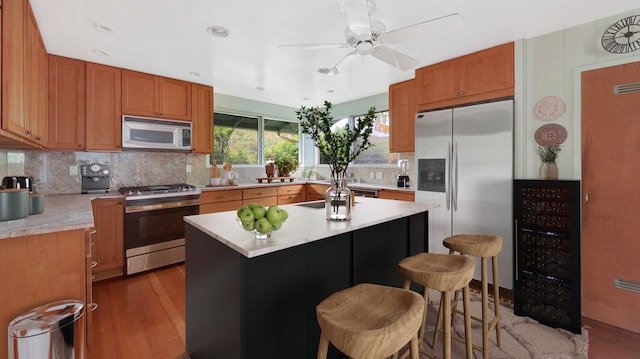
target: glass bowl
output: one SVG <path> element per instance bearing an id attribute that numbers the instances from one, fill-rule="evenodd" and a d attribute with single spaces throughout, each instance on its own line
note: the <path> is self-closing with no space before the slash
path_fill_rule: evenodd
<path id="1" fill-rule="evenodd" d="M 238 218 L 236 218 L 236 221 L 241 228 L 245 231 L 254 234 L 255 239 L 267 239 L 271 238 L 272 232 L 281 229 L 287 220 L 286 219 L 282 221 L 280 226 L 277 228 L 273 228 L 267 232 L 266 233 L 262 233 L 258 231 L 254 228 L 255 229 L 248 229 L 244 226 L 242 221 Z"/>

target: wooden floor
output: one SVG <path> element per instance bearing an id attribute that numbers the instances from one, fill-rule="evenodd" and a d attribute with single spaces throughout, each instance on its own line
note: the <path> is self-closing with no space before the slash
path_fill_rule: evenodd
<path id="1" fill-rule="evenodd" d="M 88 354 L 88 359 L 143 359 L 147 358 L 160 359 L 181 359 L 187 357 L 185 350 L 185 268 L 183 263 L 128 277 L 102 281 L 94 284 L 94 301 L 100 306 L 94 313 L 93 336 L 93 350 Z M 589 359 L 640 359 L 640 334 L 632 333 L 584 318 L 582 323 L 589 327 Z"/>

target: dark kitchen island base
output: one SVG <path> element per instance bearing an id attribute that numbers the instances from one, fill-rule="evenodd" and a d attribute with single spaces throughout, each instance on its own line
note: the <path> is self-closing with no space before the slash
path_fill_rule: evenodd
<path id="1" fill-rule="evenodd" d="M 315 358 L 320 334 L 315 315 L 315 306 L 334 292 L 365 282 L 401 287 L 403 280 L 397 269 L 397 263 L 407 256 L 427 251 L 427 213 L 424 212 L 348 232 L 256 257 L 248 258 L 190 224 L 186 224 L 186 329 L 187 351 L 191 358 L 233 358 L 252 359 Z M 328 358 L 338 358 L 343 356 L 332 347 Z"/>

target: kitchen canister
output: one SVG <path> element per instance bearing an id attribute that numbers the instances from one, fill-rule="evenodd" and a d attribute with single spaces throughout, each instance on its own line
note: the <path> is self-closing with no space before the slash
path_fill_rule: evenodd
<path id="1" fill-rule="evenodd" d="M 29 197 L 29 215 L 35 215 L 43 213 L 44 209 L 44 196 L 40 194 L 30 194 Z"/>
<path id="2" fill-rule="evenodd" d="M 29 214 L 29 189 L 26 188 L 22 189 L 10 189 L 0 190 L 0 221 L 6 221 L 26 218 Z"/>

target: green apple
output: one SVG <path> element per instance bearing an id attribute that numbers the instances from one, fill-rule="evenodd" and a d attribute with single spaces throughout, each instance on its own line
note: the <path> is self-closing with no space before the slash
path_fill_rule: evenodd
<path id="1" fill-rule="evenodd" d="M 281 214 L 281 210 L 278 206 L 274 205 L 273 205 L 268 208 L 266 215 L 266 218 L 273 224 L 276 222 L 280 222 L 282 219 Z"/>
<path id="2" fill-rule="evenodd" d="M 264 217 L 257 220 L 256 220 L 255 224 L 255 228 L 258 232 L 263 234 L 268 233 L 272 228 L 272 224 Z"/>
<path id="3" fill-rule="evenodd" d="M 272 222 L 270 221 L 273 230 L 279 230 L 281 227 L 283 222 L 281 221 L 276 221 Z"/>
<path id="4" fill-rule="evenodd" d="M 282 209 L 280 209 L 281 221 L 284 221 L 288 219 L 288 212 L 286 210 Z"/>
<path id="5" fill-rule="evenodd" d="M 240 216 L 241 212 L 245 209 L 247 209 L 250 207 L 246 206 L 240 206 L 242 207 L 238 208 L 236 213 L 238 218 L 242 218 Z"/>
<path id="6" fill-rule="evenodd" d="M 265 217 L 267 211 L 265 207 L 261 205 L 258 205 L 250 209 L 254 212 L 253 213 L 254 217 L 256 220 Z"/>
<path id="7" fill-rule="evenodd" d="M 244 223 L 247 222 L 253 222 L 255 218 L 253 211 L 249 208 L 248 207 L 243 209 L 242 210 L 239 215 L 240 220 Z"/>
<path id="8" fill-rule="evenodd" d="M 255 229 L 255 221 L 252 220 L 247 222 L 242 222 L 242 226 L 245 230 L 250 231 L 251 231 Z"/>
<path id="9" fill-rule="evenodd" d="M 259 206 L 259 204 L 255 203 L 251 203 L 247 206 L 253 210 L 254 208 Z"/>

